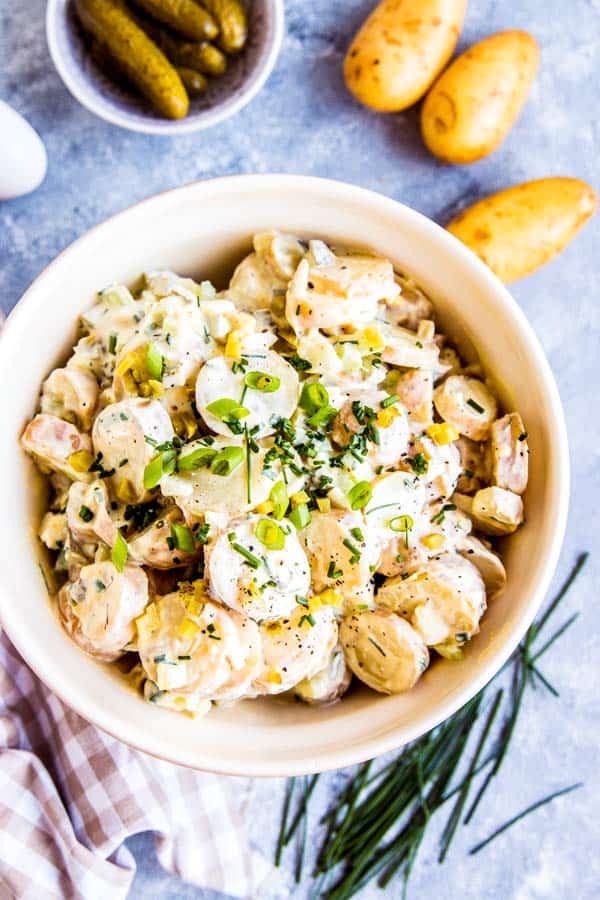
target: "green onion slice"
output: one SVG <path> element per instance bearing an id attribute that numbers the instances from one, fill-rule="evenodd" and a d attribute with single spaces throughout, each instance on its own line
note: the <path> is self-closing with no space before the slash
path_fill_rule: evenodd
<path id="1" fill-rule="evenodd" d="M 192 471 L 211 464 L 218 452 L 210 447 L 199 447 L 194 450 L 184 455 L 179 455 L 177 466 L 180 471 Z"/>
<path id="2" fill-rule="evenodd" d="M 236 420 L 242 419 L 249 415 L 250 411 L 246 408 L 240 405 L 238 401 L 228 398 L 222 398 L 207 405 L 206 409 L 210 413 L 223 421 L 227 418 L 232 418 Z"/>
<path id="3" fill-rule="evenodd" d="M 146 466 L 144 470 L 143 482 L 145 490 L 151 490 L 157 486 L 160 482 L 163 474 L 163 453 L 159 453 L 154 456 Z"/>
<path id="4" fill-rule="evenodd" d="M 244 452 L 242 447 L 234 446 L 224 448 L 215 455 L 210 465 L 210 469 L 212 473 L 221 476 L 228 476 L 242 463 L 244 456 Z"/>
<path id="5" fill-rule="evenodd" d="M 171 532 L 176 548 L 184 552 L 192 553 L 195 552 L 196 547 L 193 533 L 189 527 L 174 522 L 171 526 Z"/>
<path id="6" fill-rule="evenodd" d="M 400 399 L 397 394 L 391 394 L 382 400 L 380 405 L 383 410 L 398 403 Z"/>
<path id="7" fill-rule="evenodd" d="M 164 369 L 164 359 L 157 346 L 152 340 L 147 346 L 146 357 L 146 367 L 151 378 L 160 381 L 162 380 Z"/>
<path id="8" fill-rule="evenodd" d="M 273 515 L 275 519 L 281 519 L 285 516 L 289 503 L 288 493 L 285 483 L 282 481 L 278 481 L 273 486 L 270 492 L 269 498 L 273 505 Z"/>
<path id="9" fill-rule="evenodd" d="M 82 505 L 79 511 L 79 516 L 84 522 L 88 522 L 92 520 L 94 516 L 93 512 L 90 508 L 85 505 Z"/>
<path id="10" fill-rule="evenodd" d="M 350 491 L 348 495 L 352 510 L 358 510 L 363 508 L 370 502 L 372 495 L 372 488 L 368 481 L 360 481 Z"/>
<path id="11" fill-rule="evenodd" d="M 306 527 L 311 522 L 311 515 L 307 504 L 303 503 L 295 507 L 290 513 L 288 517 L 289 519 L 298 531 Z"/>
<path id="12" fill-rule="evenodd" d="M 333 407 L 328 405 L 319 409 L 311 416 L 307 420 L 308 424 L 315 428 L 317 428 L 328 423 L 331 418 L 337 414 L 337 410 Z"/>
<path id="13" fill-rule="evenodd" d="M 274 522 L 268 519 L 264 518 L 259 520 L 255 528 L 255 535 L 262 544 L 270 550 L 280 550 L 284 548 L 285 544 L 285 535 L 282 529 Z"/>
<path id="14" fill-rule="evenodd" d="M 244 378 L 244 383 L 247 388 L 265 393 L 271 393 L 276 391 L 280 388 L 281 381 L 279 377 L 259 371 L 251 371 L 246 374 Z"/>
<path id="15" fill-rule="evenodd" d="M 304 383 L 299 402 L 300 407 L 311 415 L 315 413 L 319 410 L 329 405 L 329 396 L 325 387 L 319 383 Z"/>
<path id="16" fill-rule="evenodd" d="M 414 524 L 412 517 L 408 515 L 399 515 L 390 520 L 388 524 L 390 529 L 395 532 L 402 533 L 409 531 L 413 528 Z"/>
<path id="17" fill-rule="evenodd" d="M 117 531 L 117 536 L 111 552 L 111 559 L 118 572 L 123 572 L 128 556 L 128 546 L 120 531 Z"/>

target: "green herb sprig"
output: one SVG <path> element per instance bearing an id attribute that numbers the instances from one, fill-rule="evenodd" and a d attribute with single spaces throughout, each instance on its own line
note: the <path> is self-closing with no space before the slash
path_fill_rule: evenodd
<path id="1" fill-rule="evenodd" d="M 539 645 L 539 639 L 586 562 L 588 554 L 583 552 L 555 598 L 543 614 L 531 627 L 509 663 L 513 668 L 512 686 L 507 696 L 503 689 L 498 689 L 490 703 L 486 702 L 487 686 L 448 720 L 404 749 L 401 753 L 372 775 L 373 760 L 366 762 L 353 771 L 331 808 L 321 820 L 325 833 L 312 874 L 314 885 L 311 895 L 326 900 L 347 900 L 375 878 L 379 887 L 385 888 L 396 874 L 402 874 L 405 894 L 412 869 L 429 822 L 438 810 L 455 798 L 440 839 L 439 863 L 444 861 L 460 823 L 466 824 L 471 821 L 489 786 L 506 758 L 518 722 L 527 686 L 541 684 L 553 697 L 559 694 L 538 667 L 540 659 L 576 620 L 578 613 L 572 615 Z M 309 802 L 319 776 L 289 779 L 275 860 L 280 865 L 284 850 L 297 832 L 305 834 Z M 551 793 L 518 813 L 473 847 L 469 853 L 477 853 L 518 821 L 558 797 L 580 788 L 580 782 Z M 305 837 L 300 837 L 295 865 L 295 880 L 301 880 L 305 850 Z M 485 772 L 484 778 L 464 818 L 463 814 L 476 779 Z M 456 783 L 455 773 L 464 765 L 473 740 L 474 747 L 465 772 Z M 293 813 L 293 797 L 299 784 L 300 796 Z M 494 727 L 500 719 L 500 729 Z"/>

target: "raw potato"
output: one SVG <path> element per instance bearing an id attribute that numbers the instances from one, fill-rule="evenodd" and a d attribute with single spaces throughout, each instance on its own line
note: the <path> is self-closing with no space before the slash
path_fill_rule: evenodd
<path id="1" fill-rule="evenodd" d="M 535 39 L 525 31 L 512 30 L 495 34 L 476 44 L 461 55 L 444 71 L 427 96 L 421 111 L 421 128 L 424 141 L 431 152 L 442 161 L 457 164 L 470 163 L 488 156 L 500 145 L 515 122 L 525 102 L 539 63 L 539 50 Z"/>
<path id="2" fill-rule="evenodd" d="M 448 230 L 482 259 L 503 282 L 509 283 L 530 274 L 562 250 L 597 209 L 597 197 L 592 188 L 584 182 L 574 178 L 554 177 L 523 183 L 499 192 L 479 201 L 452 220 L 447 226 Z"/>
<path id="3" fill-rule="evenodd" d="M 450 58 L 458 40 L 468 0 L 382 0 L 365 22 L 355 37 L 348 51 L 344 65 L 344 75 L 347 87 L 356 98 L 369 108 L 384 112 L 396 112 L 411 106 L 423 96 Z"/>

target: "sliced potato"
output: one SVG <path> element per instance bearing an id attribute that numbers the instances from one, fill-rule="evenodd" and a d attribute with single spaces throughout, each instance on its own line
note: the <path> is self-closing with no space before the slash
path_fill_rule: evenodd
<path id="1" fill-rule="evenodd" d="M 45 381 L 42 389 L 41 406 L 41 412 L 53 415 L 74 423 L 83 431 L 89 431 L 92 424 L 98 398 L 99 389 L 96 379 L 92 373 L 75 367 L 56 368 Z"/>
<path id="2" fill-rule="evenodd" d="M 554 177 L 519 184 L 484 198 L 465 210 L 448 224 L 447 229 L 482 259 L 503 282 L 509 283 L 530 274 L 562 250 L 597 209 L 597 197 L 592 188 L 584 182 L 574 178 Z"/>
<path id="3" fill-rule="evenodd" d="M 461 375 L 451 375 L 434 390 L 434 404 L 437 411 L 444 420 L 455 427 L 460 433 L 474 440 L 483 440 L 487 438 L 491 425 L 497 414 L 497 401 L 485 384 L 478 379 Z"/>
<path id="4" fill-rule="evenodd" d="M 511 491 L 521 495 L 526 489 L 528 480 L 528 458 L 529 452 L 527 440 L 527 434 L 521 416 L 515 412 L 506 415 L 494 422 L 491 428 L 490 447 L 493 481 L 497 486 Z"/>
<path id="5" fill-rule="evenodd" d="M 411 106 L 423 96 L 450 58 L 458 40 L 468 0 L 382 0 L 372 12 L 355 37 L 347 53 L 344 64 L 344 75 L 347 87 L 358 100 L 370 108 L 384 112 L 396 112 Z"/>
<path id="6" fill-rule="evenodd" d="M 62 473 L 73 480 L 90 481 L 94 478 L 89 472 L 88 467 L 92 461 L 92 444 L 89 435 L 81 433 L 75 426 L 55 416 L 42 413 L 36 415 L 27 425 L 21 438 L 22 447 L 42 466 L 52 471 Z"/>
<path id="7" fill-rule="evenodd" d="M 484 582 L 487 598 L 490 599 L 498 595 L 503 589 L 507 581 L 506 571 L 502 561 L 499 556 L 490 549 L 480 540 L 472 535 L 467 535 L 458 547 L 458 552 L 471 562 L 478 570 Z"/>
<path id="8" fill-rule="evenodd" d="M 278 694 L 289 690 L 304 680 L 313 678 L 326 667 L 338 640 L 338 627 L 333 610 L 325 606 L 312 611 L 312 623 L 302 606 L 298 606 L 289 618 L 263 623 L 260 627 L 263 655 L 262 666 L 253 683 L 254 689 L 261 694 Z"/>
<path id="9" fill-rule="evenodd" d="M 464 642 L 479 631 L 479 622 L 486 608 L 486 597 L 484 584 L 477 568 L 461 556 L 453 553 L 447 553 L 433 559 L 413 571 L 408 577 L 404 574 L 387 580 L 378 591 L 376 597 L 377 603 L 409 620 L 422 636 L 428 646 L 439 644 L 460 634 Z"/>
<path id="10" fill-rule="evenodd" d="M 59 611 L 64 627 L 76 644 L 89 655 L 106 662 L 119 658 L 135 637 L 135 620 L 143 611 L 148 599 L 148 586 L 146 576 L 142 569 L 127 565 L 122 573 L 118 572 L 111 561 L 83 565 L 76 580 L 63 586 L 58 596 Z"/>
<path id="11" fill-rule="evenodd" d="M 77 543 L 94 543 L 103 542 L 112 548 L 117 537 L 117 526 L 110 516 L 108 494 L 104 481 L 97 479 L 89 484 L 78 482 L 73 483 L 69 490 L 66 508 L 67 523 L 70 532 Z"/>
<path id="12" fill-rule="evenodd" d="M 340 626 L 340 639 L 348 666 L 357 677 L 375 691 L 388 694 L 401 693 L 413 687 L 429 664 L 429 653 L 418 632 L 403 619 L 387 610 L 357 612 L 345 617 Z"/>
<path id="13" fill-rule="evenodd" d="M 441 160 L 457 164 L 470 163 L 489 155 L 500 145 L 515 122 L 525 102 L 539 63 L 539 50 L 536 40 L 525 31 L 511 30 L 491 35 L 468 49 L 454 60 L 438 79 L 425 99 L 421 112 L 421 128 L 424 141 L 431 152 Z"/>
<path id="14" fill-rule="evenodd" d="M 519 495 L 499 487 L 493 486 L 479 490 L 473 497 L 455 493 L 452 498 L 456 505 L 471 517 L 476 528 L 484 534 L 495 535 L 501 535 L 513 533 L 523 521 L 523 502 Z"/>
<path id="15" fill-rule="evenodd" d="M 295 686 L 294 695 L 308 704 L 324 705 L 333 703 L 340 699 L 349 687 L 352 677 L 352 673 L 346 664 L 342 648 L 338 646 L 334 650 L 326 667 L 311 678 L 305 679 Z"/>

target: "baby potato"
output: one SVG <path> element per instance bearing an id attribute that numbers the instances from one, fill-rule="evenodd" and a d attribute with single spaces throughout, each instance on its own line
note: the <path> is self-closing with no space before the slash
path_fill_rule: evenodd
<path id="1" fill-rule="evenodd" d="M 468 0 L 382 0 L 365 22 L 353 40 L 344 61 L 344 76 L 347 87 L 358 100 L 369 108 L 384 112 L 396 112 L 411 106 L 423 96 L 450 58 L 458 40 Z"/>
<path id="2" fill-rule="evenodd" d="M 481 258 L 503 282 L 509 283 L 530 274 L 548 261 L 565 247 L 597 209 L 597 196 L 589 185 L 575 178 L 553 177 L 529 182 L 514 186 L 484 198 L 462 212 L 447 225 L 448 230 Z"/>
<path id="3" fill-rule="evenodd" d="M 524 104 L 538 66 L 539 50 L 535 39 L 525 31 L 511 30 L 492 35 L 471 47 L 452 62 L 435 83 L 425 100 L 421 113 L 421 128 L 424 141 L 430 152 L 443 161 L 456 164 L 470 163 L 488 156 L 500 145 L 515 122 Z"/>

